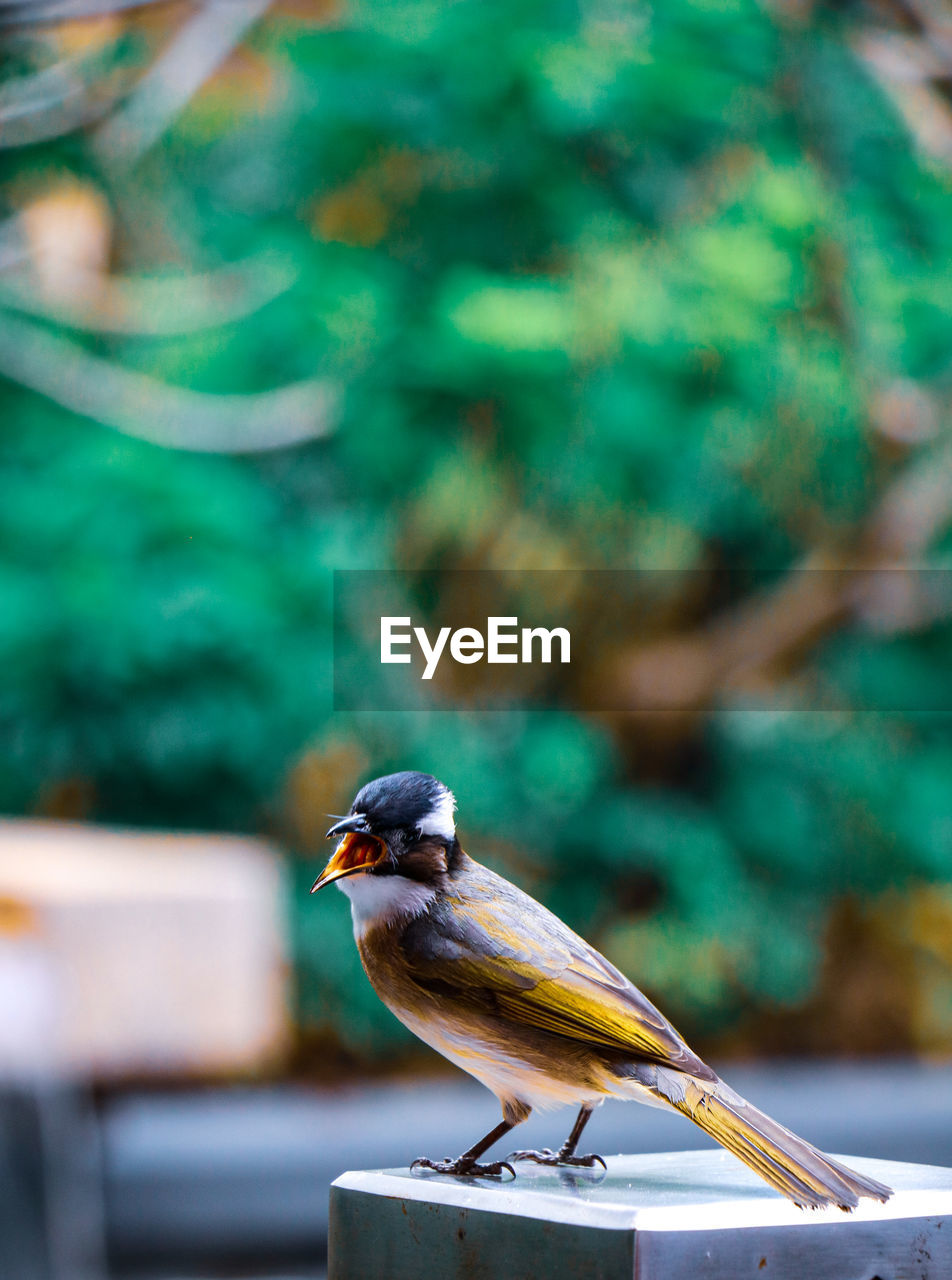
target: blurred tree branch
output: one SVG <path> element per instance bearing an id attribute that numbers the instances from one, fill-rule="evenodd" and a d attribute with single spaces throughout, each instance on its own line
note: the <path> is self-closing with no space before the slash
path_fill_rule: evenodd
<path id="1" fill-rule="evenodd" d="M 175 387 L 92 354 L 71 341 L 24 320 L 0 314 L 0 372 L 66 408 L 128 434 L 167 448 L 224 453 L 259 452 L 283 448 L 327 435 L 333 428 L 338 394 L 336 388 L 322 379 L 310 379 L 268 392 L 242 395 L 216 395 Z"/>
<path id="2" fill-rule="evenodd" d="M 740 691 L 775 686 L 779 675 L 790 673 L 823 638 L 850 618 L 874 625 L 878 631 L 911 630 L 936 622 L 934 603 L 917 579 L 929 547 L 952 521 L 952 445 L 944 441 L 911 461 L 886 489 L 874 511 L 845 546 L 816 549 L 787 571 L 773 588 L 723 612 L 700 628 L 634 648 L 612 660 L 612 679 L 625 711 L 637 713 L 678 712 L 680 718 L 695 719 L 711 706 Z"/>
<path id="3" fill-rule="evenodd" d="M 127 164 L 133 162 L 152 146 L 201 86 L 242 39 L 250 27 L 267 12 L 272 0 L 210 0 L 184 22 L 163 52 L 140 80 L 126 102 L 99 127 L 94 143 L 96 151 L 105 161 Z"/>
<path id="4" fill-rule="evenodd" d="M 169 0 L 0 0 L 0 24 L 11 26 L 36 26 L 83 19 L 128 10 L 165 5 Z"/>
<path id="5" fill-rule="evenodd" d="M 857 30 L 854 37 L 855 48 L 900 109 L 912 133 L 924 150 L 946 165 L 952 165 L 952 17 L 948 7 L 925 0 L 885 0 Z M 882 19 L 892 14 L 893 26 L 886 26 Z"/>
<path id="6" fill-rule="evenodd" d="M 233 322 L 254 313 L 290 288 L 299 274 L 292 263 L 279 255 L 266 251 L 254 257 L 204 273 L 161 279 L 119 276 L 85 269 L 74 263 L 68 271 L 59 270 L 45 287 L 37 287 L 37 264 L 0 274 L 0 305 L 87 332 L 124 334 L 142 337 L 161 337 L 189 333 Z"/>

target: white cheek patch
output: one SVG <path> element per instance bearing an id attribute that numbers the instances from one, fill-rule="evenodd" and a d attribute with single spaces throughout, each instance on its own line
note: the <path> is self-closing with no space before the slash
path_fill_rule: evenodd
<path id="1" fill-rule="evenodd" d="M 369 873 L 359 873 L 337 881 L 337 887 L 350 899 L 355 936 L 359 937 L 370 928 L 391 925 L 399 921 L 411 919 L 425 911 L 436 896 L 435 889 L 398 875 L 375 876 Z"/>
<path id="2" fill-rule="evenodd" d="M 444 789 L 431 810 L 419 820 L 417 825 L 421 835 L 438 836 L 450 842 L 455 836 L 455 824 L 453 815 L 456 804 L 454 794 L 448 790 Z"/>

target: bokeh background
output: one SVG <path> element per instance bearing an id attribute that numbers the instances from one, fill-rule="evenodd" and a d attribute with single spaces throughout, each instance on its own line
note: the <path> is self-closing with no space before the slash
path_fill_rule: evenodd
<path id="1" fill-rule="evenodd" d="M 313 1096 L 341 1153 L 390 1087 L 442 1069 L 380 1005 L 360 972 L 344 900 L 306 895 L 324 855 L 325 813 L 344 812 L 361 781 L 399 767 L 435 772 L 457 792 L 464 845 L 533 891 L 644 986 L 702 1052 L 717 1058 L 946 1058 L 952 1048 L 952 538 L 952 20 L 938 0 L 669 1 L 652 9 L 602 0 L 111 4 L 2 2 L 0 297 L 0 809 L 12 819 L 0 895 L 0 936 L 14 966 L 46 963 L 50 895 L 108 898 L 118 875 L 140 912 L 82 997 L 103 1016 L 100 1038 L 61 1055 L 20 1000 L 44 1061 L 93 1131 L 116 1121 L 173 1095 L 176 1106 L 216 1107 L 238 1080 L 243 1098 L 370 1079 L 368 1111 Z M 665 569 L 664 588 L 644 600 L 653 625 L 593 674 L 617 711 L 345 713 L 332 710 L 332 569 L 394 567 L 431 575 L 453 569 Z M 102 995 L 138 942 L 155 938 L 142 1035 L 127 1048 Z M 170 956 L 215 918 L 215 884 L 240 885 L 224 950 L 211 923 L 202 956 L 209 989 L 164 985 Z M 228 983 L 228 954 L 258 994 L 214 1045 L 185 1031 Z M 108 912 L 57 951 L 70 973 L 113 926 Z M 163 932 L 152 893 L 193 902 L 193 915 Z M 99 825 L 121 828 L 113 864 L 89 864 Z M 34 1274 L 74 1280 L 80 1263 L 60 1263 L 49 1247 Z M 598 628 L 604 600 L 574 602 L 576 626 Z M 186 848 L 155 833 L 200 832 Z M 106 1195 L 106 1267 L 115 1261 Z"/>

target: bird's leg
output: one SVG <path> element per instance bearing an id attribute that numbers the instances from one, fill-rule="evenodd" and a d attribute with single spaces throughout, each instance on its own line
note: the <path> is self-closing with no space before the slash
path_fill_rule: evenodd
<path id="1" fill-rule="evenodd" d="M 576 1156 L 575 1152 L 582 1133 L 593 1111 L 593 1107 L 583 1105 L 568 1137 L 557 1153 L 547 1148 L 540 1151 L 532 1150 L 519 1150 L 509 1153 L 507 1161 L 529 1160 L 539 1164 L 553 1166 L 592 1167 L 597 1163 L 606 1168 L 605 1162 L 601 1156 L 594 1154 Z"/>
<path id="2" fill-rule="evenodd" d="M 454 1161 L 448 1157 L 441 1161 L 434 1161 L 427 1158 L 419 1158 L 413 1161 L 410 1167 L 411 1172 L 417 1168 L 429 1169 L 440 1173 L 461 1176 L 500 1176 L 505 1169 L 515 1178 L 515 1172 L 507 1161 L 501 1161 L 480 1165 L 477 1158 L 514 1127 L 516 1122 L 504 1120 Z"/>

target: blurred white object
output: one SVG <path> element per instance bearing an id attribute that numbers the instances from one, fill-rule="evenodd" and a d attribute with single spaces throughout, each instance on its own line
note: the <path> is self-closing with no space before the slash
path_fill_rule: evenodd
<path id="1" fill-rule="evenodd" d="M 286 1032 L 283 877 L 280 859 L 270 847 L 253 840 L 215 836 L 141 833 L 59 823 L 0 821 L 0 1074 L 49 1073 L 102 1078 L 130 1075 L 243 1071 L 260 1066 L 280 1052 Z"/>
<path id="2" fill-rule="evenodd" d="M 15 924 L 12 904 L 4 903 L 0 905 L 0 1073 L 3 1079 L 20 1079 L 32 1077 L 37 1073 L 37 1065 L 46 1063 L 55 1034 L 57 997 L 55 981 L 48 954 L 28 929 L 31 917 L 25 912 Z"/>

